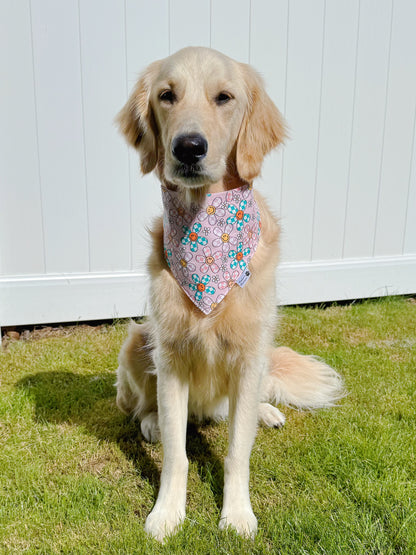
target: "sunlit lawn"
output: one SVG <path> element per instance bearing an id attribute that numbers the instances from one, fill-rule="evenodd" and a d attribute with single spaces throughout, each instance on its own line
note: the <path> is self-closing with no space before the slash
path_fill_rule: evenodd
<path id="1" fill-rule="evenodd" d="M 126 323 L 78 329 L 69 335 L 10 343 L 0 354 L 0 553 L 126 553 L 342 553 L 416 553 L 416 304 L 413 299 L 392 298 L 327 308 L 285 307 L 278 341 L 301 352 L 317 354 L 339 370 L 344 377 L 349 394 L 337 408 L 307 413 L 283 408 L 288 420 L 283 430 L 259 429 L 251 460 L 252 505 L 259 521 L 259 533 L 254 541 L 241 539 L 231 532 L 217 531 L 222 499 L 223 461 L 227 447 L 227 423 L 202 426 L 190 425 L 188 433 L 189 474 L 187 519 L 181 531 L 161 546 L 143 533 L 144 519 L 153 506 L 158 488 L 162 454 L 160 444 L 150 446 L 142 440 L 138 425 L 120 413 L 115 406 L 114 372 L 119 348 L 126 333 Z"/>

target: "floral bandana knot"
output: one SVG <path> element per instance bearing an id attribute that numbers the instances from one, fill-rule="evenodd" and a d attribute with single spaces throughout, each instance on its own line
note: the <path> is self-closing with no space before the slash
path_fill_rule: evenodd
<path id="1" fill-rule="evenodd" d="M 245 185 L 239 188 L 224 192 L 208 194 L 200 205 L 192 204 L 188 209 L 182 205 L 179 193 L 162 188 L 162 197 L 164 208 L 163 226 L 164 230 L 164 256 L 174 276 L 186 294 L 203 313 L 209 314 L 233 287 L 236 282 L 243 286 L 248 278 L 244 279 L 243 272 L 249 277 L 248 265 L 258 245 L 261 227 L 259 211 L 250 185 Z M 238 281 L 243 276 L 243 281 Z"/>

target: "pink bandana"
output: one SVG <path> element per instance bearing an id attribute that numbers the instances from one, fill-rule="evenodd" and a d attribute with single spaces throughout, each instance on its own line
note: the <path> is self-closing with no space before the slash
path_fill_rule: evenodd
<path id="1" fill-rule="evenodd" d="M 201 205 L 192 205 L 186 209 L 181 203 L 179 194 L 162 187 L 162 197 L 164 208 L 164 255 L 170 269 L 184 291 L 197 307 L 208 315 L 231 289 L 236 283 L 243 287 L 250 276 L 248 265 L 257 247 L 260 234 L 260 216 L 251 185 L 245 185 L 239 188 L 224 192 L 207 194 Z"/>

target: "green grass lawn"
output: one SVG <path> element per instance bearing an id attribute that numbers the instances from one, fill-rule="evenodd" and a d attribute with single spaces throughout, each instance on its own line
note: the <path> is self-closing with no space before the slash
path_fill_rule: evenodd
<path id="1" fill-rule="evenodd" d="M 157 494 L 161 464 L 161 445 L 147 445 L 141 438 L 138 424 L 121 414 L 115 406 L 114 372 L 119 348 L 126 333 L 126 324 L 75 329 L 72 334 L 11 343 L 0 354 L 0 553 L 78 554 L 135 553 L 309 553 L 416 554 L 416 304 L 413 299 L 392 298 L 320 309 L 299 307 L 282 309 L 281 331 L 276 340 L 303 353 L 318 354 L 342 373 L 349 393 L 337 408 L 306 413 L 283 408 L 288 420 L 282 430 L 259 429 L 251 459 L 251 501 L 259 522 L 259 533 L 254 541 L 242 539 L 231 532 L 217 531 L 222 499 L 223 461 L 227 447 L 227 424 L 188 427 L 188 452 L 190 467 L 186 521 L 180 532 L 161 545 L 146 536 L 142 528 Z"/>

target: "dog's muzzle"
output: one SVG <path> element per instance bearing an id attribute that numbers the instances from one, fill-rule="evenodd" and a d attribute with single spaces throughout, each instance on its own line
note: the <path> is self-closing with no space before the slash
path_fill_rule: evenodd
<path id="1" fill-rule="evenodd" d="M 184 134 L 176 137 L 172 143 L 172 154 L 177 160 L 186 166 L 196 166 L 206 156 L 208 149 L 208 143 L 202 135 L 198 134 Z"/>

